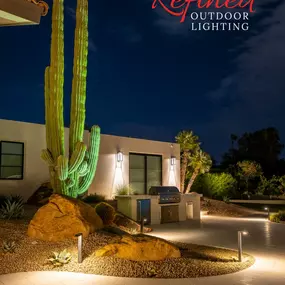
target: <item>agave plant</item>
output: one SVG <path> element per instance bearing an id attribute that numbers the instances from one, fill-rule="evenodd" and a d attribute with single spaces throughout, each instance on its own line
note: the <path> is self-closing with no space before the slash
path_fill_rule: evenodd
<path id="1" fill-rule="evenodd" d="M 54 267 L 64 266 L 62 265 L 69 263 L 71 259 L 71 253 L 69 253 L 66 249 L 60 252 L 53 252 L 53 256 L 47 260 L 50 262 L 51 262 Z"/>
<path id="2" fill-rule="evenodd" d="M 7 252 L 11 253 L 15 251 L 16 245 L 15 241 L 3 241 L 2 248 L 5 253 L 9 253 Z"/>
<path id="3" fill-rule="evenodd" d="M 0 209 L 0 218 L 3 219 L 18 219 L 23 217 L 24 211 L 24 204 L 22 199 L 16 200 L 15 198 L 14 200 L 9 197 L 8 197 Z"/>

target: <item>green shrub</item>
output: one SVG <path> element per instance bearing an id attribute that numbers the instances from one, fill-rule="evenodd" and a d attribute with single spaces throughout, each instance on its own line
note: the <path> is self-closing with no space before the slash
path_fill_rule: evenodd
<path id="1" fill-rule="evenodd" d="M 10 197 L 7 197 L 0 209 L 0 218 L 3 219 L 19 219 L 23 217 L 24 211 L 24 206 L 23 199 L 14 199 Z"/>
<path id="2" fill-rule="evenodd" d="M 229 200 L 229 198 L 234 196 L 235 194 L 237 182 L 235 178 L 230 174 L 226 173 L 206 173 L 208 174 L 199 175 L 195 181 L 193 185 L 191 190 L 198 193 L 202 194 L 207 197 L 214 198 L 218 198 L 222 199 L 223 197 L 227 197 Z"/>
<path id="3" fill-rule="evenodd" d="M 117 195 L 134 195 L 135 193 L 131 186 L 129 185 L 121 185 L 117 187 L 116 190 Z"/>
<path id="4" fill-rule="evenodd" d="M 95 206 L 96 213 L 99 215 L 102 220 L 104 225 L 110 225 L 113 223 L 115 216 L 115 210 L 112 206 L 107 203 L 103 202 L 101 202 Z"/>
<path id="5" fill-rule="evenodd" d="M 96 194 L 90 194 L 82 199 L 84 201 L 82 202 L 89 203 L 95 203 L 93 204 L 103 202 L 105 201 L 105 197 L 104 195 L 100 195 L 95 193 Z"/>
<path id="6" fill-rule="evenodd" d="M 285 221 L 285 211 L 279 211 L 279 212 L 275 214 L 271 214 L 269 220 L 270 218 L 270 221 L 278 223 Z"/>

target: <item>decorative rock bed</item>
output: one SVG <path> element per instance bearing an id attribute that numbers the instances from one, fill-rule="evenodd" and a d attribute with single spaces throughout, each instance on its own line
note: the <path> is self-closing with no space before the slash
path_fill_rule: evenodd
<path id="1" fill-rule="evenodd" d="M 210 276 L 233 273 L 247 268 L 253 264 L 254 260 L 251 256 L 245 255 L 246 260 L 241 263 L 234 261 L 233 257 L 238 255 L 235 251 L 210 247 L 196 245 L 175 243 L 180 249 L 181 253 L 181 258 L 166 259 L 162 261 L 133 261 L 111 257 L 96 257 L 96 251 L 101 248 L 109 244 L 117 243 L 122 239 L 118 235 L 103 231 L 93 233 L 84 239 L 84 259 L 82 264 L 77 264 L 77 240 L 71 240 L 54 243 L 46 241 L 37 241 L 27 236 L 28 222 L 18 221 L 0 221 L 0 245 L 5 240 L 10 240 L 12 237 L 16 242 L 16 248 L 14 253 L 5 253 L 0 250 L 0 274 L 30 271 L 61 271 L 78 272 L 111 276 L 153 278 L 182 278 Z M 47 260 L 55 250 L 57 252 L 67 249 L 72 255 L 71 262 L 61 267 L 53 268 Z"/>

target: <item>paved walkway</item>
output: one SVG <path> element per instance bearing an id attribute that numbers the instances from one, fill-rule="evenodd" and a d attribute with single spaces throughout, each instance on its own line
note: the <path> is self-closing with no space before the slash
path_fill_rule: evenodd
<path id="1" fill-rule="evenodd" d="M 160 225 L 155 227 L 154 235 L 172 240 L 233 248 L 236 248 L 237 236 L 237 230 L 245 230 L 249 231 L 249 235 L 244 238 L 244 250 L 256 257 L 256 263 L 249 269 L 233 274 L 214 277 L 208 277 L 204 278 L 167 280 L 161 279 L 139 279 L 110 277 L 72 273 L 54 272 L 38 272 L 20 273 L 0 276 L 0 285 L 96 285 L 163 285 L 264 285 L 285 285 L 285 225 L 274 224 L 268 222 L 263 219 L 239 219 L 221 218 L 205 217 L 200 225 L 196 224 L 183 223 L 179 226 L 174 224 L 168 225 Z"/>

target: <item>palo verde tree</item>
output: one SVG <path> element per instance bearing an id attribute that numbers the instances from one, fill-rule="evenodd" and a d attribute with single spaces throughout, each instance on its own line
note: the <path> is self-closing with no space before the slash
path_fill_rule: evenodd
<path id="1" fill-rule="evenodd" d="M 68 196 L 75 197 L 87 191 L 94 177 L 97 165 L 100 141 L 100 129 L 97 125 L 91 128 L 89 140 L 89 150 L 83 142 L 85 119 L 86 86 L 87 76 L 88 42 L 88 0 L 78 0 L 77 4 L 75 36 L 74 52 L 73 75 L 71 101 L 69 143 L 69 151 L 66 153 L 64 141 L 63 99 L 64 89 L 64 0 L 53 0 L 52 19 L 51 54 L 50 66 L 46 68 L 45 75 L 45 107 L 46 137 L 47 149 L 43 150 L 41 156 L 44 161 L 48 163 L 50 174 L 51 184 L 55 193 L 63 194 Z"/>
<path id="2" fill-rule="evenodd" d="M 191 156 L 192 156 L 199 150 L 200 146 L 199 138 L 191 131 L 180 131 L 176 137 L 176 142 L 180 144 L 181 154 L 181 192 L 183 192 L 187 189 L 185 189 L 185 184 L 187 169 Z"/>

